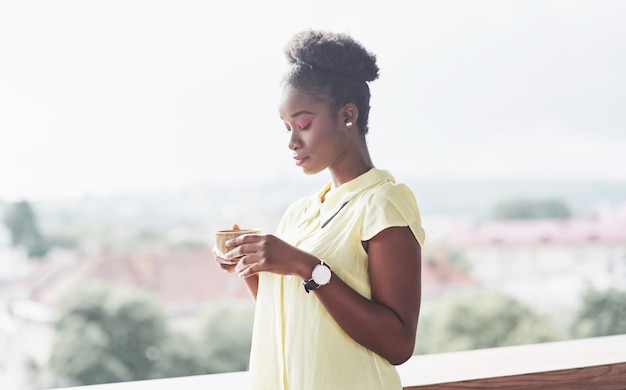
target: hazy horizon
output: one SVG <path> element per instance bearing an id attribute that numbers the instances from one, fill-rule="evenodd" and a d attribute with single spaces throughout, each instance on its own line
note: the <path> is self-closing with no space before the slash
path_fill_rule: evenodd
<path id="1" fill-rule="evenodd" d="M 182 189 L 192 184 L 220 180 L 261 181 L 281 177 L 297 181 L 304 175 L 292 164 L 283 129 L 277 114 L 278 82 L 285 67 L 282 49 L 294 32 L 309 28 L 348 32 L 377 55 L 382 77 L 372 83 L 369 146 L 376 167 L 390 170 L 398 179 L 440 180 L 593 180 L 618 182 L 626 180 L 626 118 L 622 114 L 626 98 L 626 3 L 617 1 L 493 1 L 302 2 L 301 6 L 287 1 L 210 3 L 198 1 L 156 3 L 145 1 L 120 2 L 42 1 L 0 3 L 0 159 L 0 200 L 66 198 Z M 326 173 L 311 180 L 325 182 Z"/>

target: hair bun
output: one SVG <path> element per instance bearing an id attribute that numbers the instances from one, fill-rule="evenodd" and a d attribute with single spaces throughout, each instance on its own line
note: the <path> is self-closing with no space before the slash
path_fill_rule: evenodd
<path id="1" fill-rule="evenodd" d="M 296 34 L 287 45 L 284 51 L 289 63 L 308 66 L 313 69 L 331 72 L 352 79 L 365 82 L 376 80 L 379 74 L 379 69 L 376 63 L 376 56 L 368 51 L 358 42 L 346 34 L 307 30 Z"/>

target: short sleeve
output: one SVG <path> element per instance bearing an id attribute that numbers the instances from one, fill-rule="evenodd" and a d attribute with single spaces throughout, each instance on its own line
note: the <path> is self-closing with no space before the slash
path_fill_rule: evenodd
<path id="1" fill-rule="evenodd" d="M 405 184 L 396 184 L 387 182 L 373 191 L 367 199 L 365 205 L 361 232 L 361 240 L 366 241 L 370 239 L 383 230 L 390 227 L 408 226 L 418 242 L 422 247 L 425 239 L 425 233 L 422 226 L 420 213 L 414 196 L 411 190 Z"/>

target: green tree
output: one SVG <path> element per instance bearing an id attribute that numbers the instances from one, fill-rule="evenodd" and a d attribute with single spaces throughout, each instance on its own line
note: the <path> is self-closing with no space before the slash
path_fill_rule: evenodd
<path id="1" fill-rule="evenodd" d="M 197 331 L 193 333 L 173 333 L 168 329 L 162 308 L 153 296 L 143 291 L 97 283 L 84 286 L 79 286 L 63 299 L 60 308 L 61 314 L 56 326 L 56 336 L 49 367 L 55 382 L 52 386 L 84 385 L 169 377 L 247 370 L 249 356 L 253 310 L 251 306 L 239 308 L 235 305 L 213 304 L 200 319 Z"/>
<path id="2" fill-rule="evenodd" d="M 203 355 L 203 347 L 194 335 L 186 333 L 176 333 L 170 335 L 165 342 L 161 351 L 157 351 L 159 354 L 155 368 L 155 378 L 175 377 L 215 373 L 207 362 Z"/>
<path id="3" fill-rule="evenodd" d="M 611 288 L 606 290 L 597 290 L 589 288 L 582 294 L 581 305 L 575 316 L 572 326 L 572 335 L 575 337 L 592 337 L 622 334 L 626 334 L 626 291 L 622 291 L 615 288 Z"/>
<path id="4" fill-rule="evenodd" d="M 223 372 L 243 371 L 248 368 L 254 312 L 252 305 L 239 306 L 225 303 L 219 303 L 212 306 L 203 316 L 200 332 L 200 344 L 209 369 L 214 373 Z"/>
<path id="5" fill-rule="evenodd" d="M 12 204 L 8 207 L 3 218 L 4 222 L 11 234 L 12 244 L 15 246 L 23 246 L 27 251 L 29 256 L 34 257 L 42 257 L 48 252 L 49 248 L 46 242 L 40 233 L 36 217 L 34 212 L 29 202 L 24 200 Z"/>
<path id="6" fill-rule="evenodd" d="M 493 208 L 493 217 L 497 220 L 516 220 L 539 219 L 566 219 L 572 216 L 568 206 L 563 201 L 556 199 L 536 200 L 538 199 L 513 199 L 497 203 Z"/>
<path id="7" fill-rule="evenodd" d="M 61 316 L 56 327 L 56 341 L 53 347 L 50 363 L 54 376 L 64 382 L 81 385 L 136 380 L 152 378 L 156 376 L 155 368 L 166 334 L 164 316 L 157 302 L 147 293 L 97 284 L 89 286 L 84 286 L 70 294 L 62 303 Z"/>
<path id="8" fill-rule="evenodd" d="M 557 339 L 557 332 L 550 322 L 516 300 L 501 293 L 492 292 L 454 298 L 443 299 L 426 308 L 421 315 L 417 336 L 415 354 L 435 353 L 545 342 Z"/>

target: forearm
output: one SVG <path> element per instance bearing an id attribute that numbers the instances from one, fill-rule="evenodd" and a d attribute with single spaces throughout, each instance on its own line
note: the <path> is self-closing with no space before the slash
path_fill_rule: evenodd
<path id="1" fill-rule="evenodd" d="M 260 275 L 256 274 L 249 277 L 243 279 L 245 285 L 252 298 L 256 301 L 258 290 L 259 276 Z"/>
<path id="2" fill-rule="evenodd" d="M 369 268 L 371 291 L 371 300 L 362 296 L 333 273 L 329 282 L 318 289 L 307 298 L 319 300 L 334 319 L 350 337 L 365 347 L 380 355 L 394 364 L 400 364 L 409 358 L 413 352 L 420 302 L 420 259 L 419 246 L 408 228 L 389 228 L 375 236 L 369 243 Z M 235 239 L 238 246 L 228 254 L 232 259 L 243 255 L 237 264 L 235 271 L 242 277 L 248 279 L 255 278 L 246 284 L 254 297 L 258 289 L 258 273 L 269 272 L 281 275 L 294 275 L 306 280 L 311 279 L 314 268 L 320 264 L 320 259 L 310 253 L 292 246 L 272 235 L 266 235 L 260 240 L 253 241 L 250 237 L 243 236 Z"/>
<path id="3" fill-rule="evenodd" d="M 389 307 L 363 297 L 335 275 L 334 273 L 331 282 L 315 291 L 314 293 L 341 328 L 355 341 L 383 357 L 393 364 L 401 364 L 412 355 L 415 341 L 416 327 L 411 323 L 406 323 L 401 320 L 400 316 Z M 416 314 L 420 313 L 417 307 Z"/>

